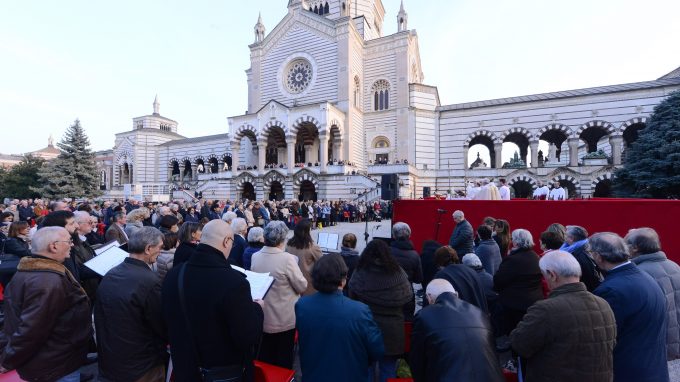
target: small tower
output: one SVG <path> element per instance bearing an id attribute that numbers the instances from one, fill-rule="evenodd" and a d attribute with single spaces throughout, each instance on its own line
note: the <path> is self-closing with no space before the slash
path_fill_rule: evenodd
<path id="1" fill-rule="evenodd" d="M 258 17 L 257 23 L 255 24 L 254 29 L 255 39 L 255 43 L 260 43 L 264 40 L 265 34 L 265 27 L 262 21 L 261 14 L 261 12 Z"/>
<path id="2" fill-rule="evenodd" d="M 153 114 L 154 116 L 158 116 L 160 115 L 159 112 L 160 105 L 157 98 L 157 94 L 154 100 L 153 107 Z"/>
<path id="3" fill-rule="evenodd" d="M 403 4 L 403 0 L 401 0 L 400 10 L 397 16 L 398 26 L 398 32 L 400 32 L 408 30 L 407 24 L 408 20 L 408 14 L 405 12 Z"/>

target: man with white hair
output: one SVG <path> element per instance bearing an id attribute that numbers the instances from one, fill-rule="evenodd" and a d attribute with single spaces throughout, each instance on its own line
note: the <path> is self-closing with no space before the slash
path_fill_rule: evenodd
<path id="1" fill-rule="evenodd" d="M 230 264 L 238 266 L 243 268 L 243 255 L 247 246 L 248 246 L 247 242 L 246 237 L 248 230 L 248 226 L 245 219 L 241 218 L 234 218 L 231 224 L 232 231 L 234 232 L 234 242 L 229 256 L 229 260 Z"/>
<path id="2" fill-rule="evenodd" d="M 512 348 L 526 361 L 526 380 L 573 381 L 611 381 L 613 377 L 613 365 L 612 356 L 616 338 L 616 324 L 613 311 L 605 300 L 588 292 L 585 285 L 580 280 L 581 268 L 577 260 L 570 253 L 558 250 L 547 253 L 540 260 L 539 267 L 551 291 L 548 299 L 538 301 L 531 306 L 517 327 L 510 335 Z"/>
<path id="3" fill-rule="evenodd" d="M 4 370 L 16 369 L 23 380 L 30 381 L 80 381 L 79 369 L 84 364 L 92 331 L 90 305 L 87 296 L 73 275 L 62 264 L 68 257 L 73 244 L 70 233 L 63 227 L 52 226 L 42 228 L 35 233 L 32 242 L 32 256 L 21 258 L 15 275 L 4 291 L 5 321 L 0 337 L 0 364 Z"/>
<path id="4" fill-rule="evenodd" d="M 231 224 L 233 220 L 237 218 L 237 214 L 235 212 L 231 211 L 226 211 L 222 216 L 222 220 L 229 224 Z"/>
<path id="5" fill-rule="evenodd" d="M 423 272 L 419 254 L 415 249 L 410 239 L 411 234 L 411 230 L 409 225 L 403 222 L 396 222 L 392 228 L 392 235 L 393 239 L 390 250 L 392 255 L 406 273 L 410 284 L 423 284 Z M 405 305 L 404 310 L 405 320 L 411 321 L 415 310 L 415 294 L 411 302 Z"/>
<path id="6" fill-rule="evenodd" d="M 631 260 L 640 269 L 653 277 L 663 291 L 669 308 L 667 314 L 667 355 L 669 363 L 680 364 L 680 266 L 673 261 L 667 258 L 666 254 L 662 251 L 659 237 L 655 230 L 651 228 L 644 227 L 630 230 L 625 239 L 628 245 L 632 259 Z"/>
<path id="7" fill-rule="evenodd" d="M 433 279 L 426 288 L 426 297 L 430 305 L 424 308 L 416 315 L 412 331 L 410 357 L 409 363 L 413 377 L 416 382 L 425 381 L 483 381 L 500 382 L 505 380 L 494 347 L 493 330 L 486 315 L 477 307 L 458 298 L 458 294 L 446 279 Z"/>
<path id="8" fill-rule="evenodd" d="M 459 210 L 455 210 L 452 215 L 453 219 L 456 224 L 449 241 L 449 246 L 456 250 L 456 253 L 461 255 L 469 253 L 474 253 L 473 245 L 474 243 L 474 235 L 472 226 L 465 218 L 463 211 Z"/>

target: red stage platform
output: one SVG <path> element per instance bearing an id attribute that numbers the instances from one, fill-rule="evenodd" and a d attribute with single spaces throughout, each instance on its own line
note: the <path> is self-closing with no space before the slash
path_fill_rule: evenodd
<path id="1" fill-rule="evenodd" d="M 475 229 L 480 225 L 484 217 L 489 216 L 508 220 L 512 229 L 523 228 L 531 232 L 538 247 L 539 235 L 551 224 L 557 222 L 565 225 L 581 225 L 591 233 L 609 231 L 624 236 L 630 228 L 650 227 L 656 230 L 660 236 L 663 250 L 670 259 L 680 263 L 680 233 L 673 220 L 673 216 L 680 216 L 680 201 L 670 200 L 625 199 L 592 199 L 586 200 L 551 201 L 529 200 L 494 201 L 460 200 L 399 200 L 394 202 L 393 223 L 401 221 L 408 223 L 412 230 L 412 239 L 418 252 L 422 247 L 422 241 L 430 239 L 434 239 L 438 218 L 442 218 L 437 240 L 446 245 L 454 227 L 452 212 L 460 208 Z M 437 210 L 445 210 L 440 214 Z"/>

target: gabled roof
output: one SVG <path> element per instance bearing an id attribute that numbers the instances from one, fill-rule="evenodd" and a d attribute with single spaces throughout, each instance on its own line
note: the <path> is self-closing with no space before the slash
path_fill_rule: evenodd
<path id="1" fill-rule="evenodd" d="M 677 78 L 680 77 L 680 67 L 677 68 L 669 73 L 659 78 L 660 80 L 663 79 Z"/>
<path id="2" fill-rule="evenodd" d="M 446 111 L 461 110 L 503 105 L 548 100 L 561 99 L 573 97 L 613 93 L 626 91 L 641 90 L 669 86 L 680 85 L 680 76 L 668 78 L 658 79 L 660 80 L 631 83 L 598 87 L 579 89 L 514 97 L 488 100 L 440 106 L 439 111 Z"/>

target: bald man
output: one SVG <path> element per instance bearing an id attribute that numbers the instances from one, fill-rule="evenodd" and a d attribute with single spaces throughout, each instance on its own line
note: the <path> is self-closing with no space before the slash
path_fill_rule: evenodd
<path id="1" fill-rule="evenodd" d="M 64 260 L 68 258 L 73 242 L 70 234 L 64 227 L 43 227 L 35 233 L 32 240 L 32 255 L 21 259 L 15 275 L 4 291 L 5 306 L 5 317 L 3 330 L 0 334 L 0 365 L 7 370 L 17 369 L 20 377 L 25 381 L 66 380 L 80 380 L 79 368 L 84 364 L 92 331 L 89 300 L 73 275 L 63 265 Z"/>
<path id="2" fill-rule="evenodd" d="M 260 301 L 254 302 L 251 297 L 249 284 L 244 275 L 230 267 L 228 259 L 232 246 L 234 235 L 230 225 L 218 218 L 203 226 L 200 242 L 187 262 L 171 270 L 167 275 L 163 285 L 162 295 L 163 315 L 167 324 L 176 381 L 198 381 L 202 379 L 198 373 L 199 366 L 208 369 L 215 367 L 233 365 L 235 374 L 239 375 L 245 368 L 244 381 L 251 381 L 253 377 L 253 350 L 259 342 L 263 325 L 263 312 Z M 201 353 L 200 366 L 195 359 L 195 352 L 190 335 Z M 184 293 L 185 309 L 180 300 L 180 288 Z"/>

